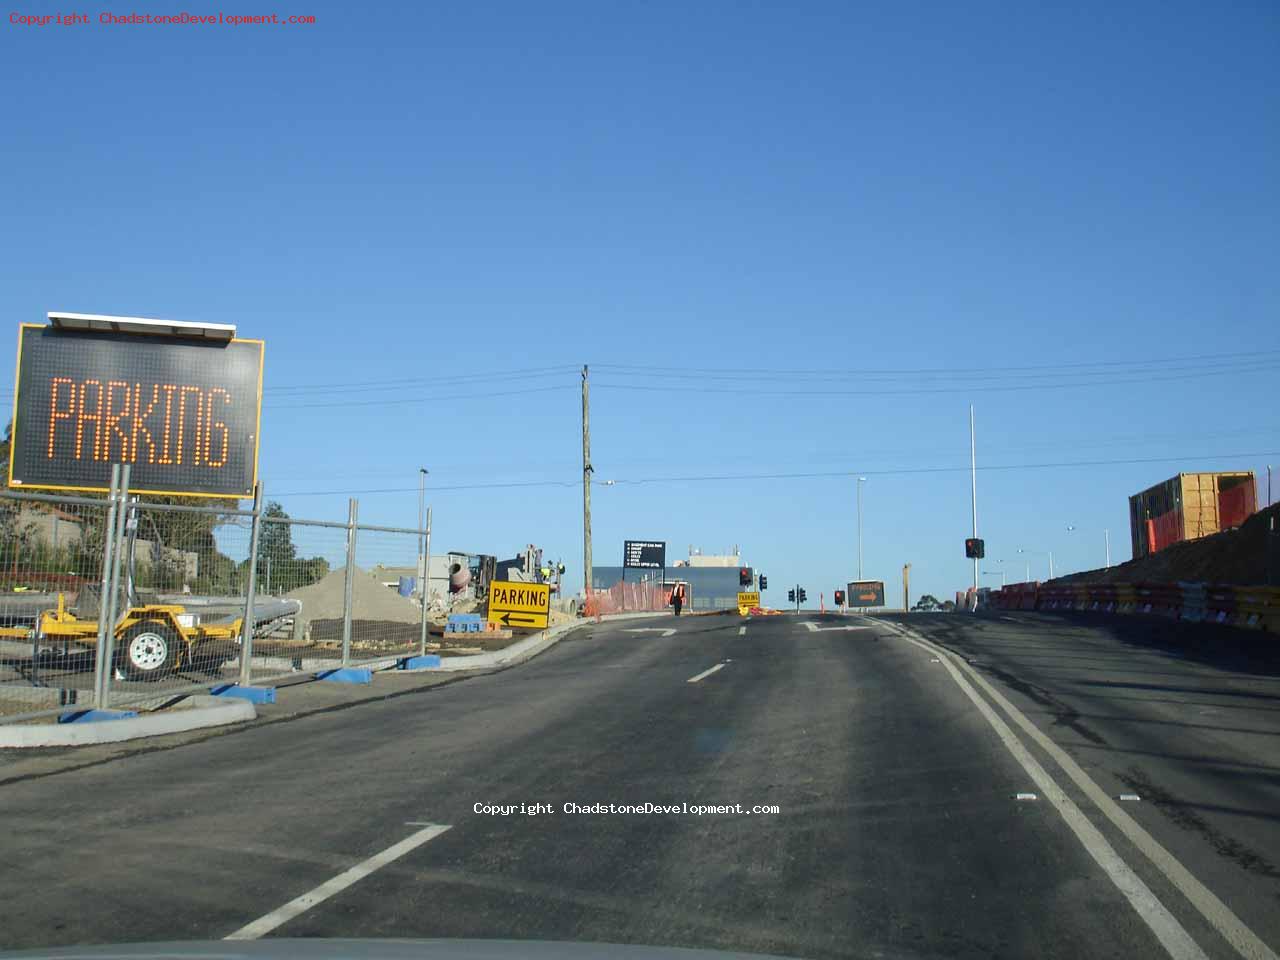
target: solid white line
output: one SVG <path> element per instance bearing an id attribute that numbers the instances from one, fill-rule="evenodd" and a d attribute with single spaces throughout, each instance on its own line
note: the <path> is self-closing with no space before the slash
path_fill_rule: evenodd
<path id="1" fill-rule="evenodd" d="M 1042 747 L 1101 811 L 1177 888 L 1242 957 L 1252 960 L 1277 960 L 1277 954 L 1248 927 L 1214 894 L 1197 879 L 1187 868 L 1162 846 L 1088 776 L 1070 756 L 1040 730 L 976 671 L 957 659 L 959 665 L 1023 731 Z M 928 641 L 906 636 L 908 640 L 926 645 L 940 656 L 947 652 Z"/>
<path id="2" fill-rule="evenodd" d="M 250 923 L 224 938 L 228 940 L 250 940 L 259 938 L 297 916 L 349 887 L 360 880 L 450 829 L 449 825 L 431 824 L 383 851 L 365 860 L 279 908 Z"/>
<path id="3" fill-rule="evenodd" d="M 738 632 L 738 636 L 744 636 L 746 633 L 746 626 L 740 626 Z"/>
<path id="4" fill-rule="evenodd" d="M 1170 956 L 1179 960 L 1207 960 L 1207 956 L 1176 919 L 1118 854 L 1098 829 L 1049 775 L 1004 722 L 959 671 L 951 658 L 940 653 L 944 666 L 958 685 L 992 727 L 1006 747 L 1040 789 L 1042 795 L 1050 801 L 1087 851 L 1124 895 Z M 929 650 L 933 645 L 906 634 L 905 640 Z"/>
<path id="5" fill-rule="evenodd" d="M 688 683 L 696 683 L 722 669 L 726 664 L 722 662 L 701 673 L 687 680 Z"/>

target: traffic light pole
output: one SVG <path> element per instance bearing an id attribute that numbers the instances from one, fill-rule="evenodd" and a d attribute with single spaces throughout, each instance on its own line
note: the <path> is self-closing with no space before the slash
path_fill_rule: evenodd
<path id="1" fill-rule="evenodd" d="M 976 445 L 974 419 L 974 408 L 971 403 L 970 412 L 971 458 L 971 484 L 972 506 L 972 536 L 978 539 L 978 527 L 976 501 Z M 976 593 L 979 583 L 979 560 L 976 556 L 973 561 L 973 586 Z"/>

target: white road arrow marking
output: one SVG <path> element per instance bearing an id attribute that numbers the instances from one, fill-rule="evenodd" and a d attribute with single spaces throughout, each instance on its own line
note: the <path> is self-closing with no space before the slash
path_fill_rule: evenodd
<path id="1" fill-rule="evenodd" d="M 812 621 L 806 621 L 801 624 L 811 632 L 849 631 L 852 630 L 864 630 L 871 628 L 865 625 L 846 625 L 823 627 Z"/>
<path id="2" fill-rule="evenodd" d="M 626 628 L 625 632 L 639 633 L 652 632 L 660 633 L 663 638 L 673 635 L 677 632 L 675 629 L 665 628 Z"/>

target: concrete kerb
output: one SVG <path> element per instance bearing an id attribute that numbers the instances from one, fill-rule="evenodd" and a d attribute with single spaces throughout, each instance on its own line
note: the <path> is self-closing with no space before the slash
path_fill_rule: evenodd
<path id="1" fill-rule="evenodd" d="M 593 617 L 555 626 L 526 638 L 501 650 L 472 655 L 441 658 L 441 666 L 402 670 L 397 672 L 453 672 L 511 666 L 524 662 L 551 647 L 571 631 L 590 626 L 597 621 Z M 646 619 L 664 615 L 661 612 L 634 613 L 605 615 L 600 619 L 604 622 L 632 619 Z"/>
<path id="2" fill-rule="evenodd" d="M 53 723 L 0 725 L 0 748 L 14 748 L 80 746 L 109 743 L 237 723 L 255 719 L 258 715 L 253 704 L 247 700 L 222 698 L 204 695 L 192 695 L 184 700 L 181 706 L 154 713 L 95 723 Z"/>
<path id="3" fill-rule="evenodd" d="M 190 694 L 174 707 L 140 716 L 95 723 L 41 723 L 0 725 L 0 748 L 23 747 L 79 746 L 110 743 L 238 723 L 256 719 L 258 714 L 251 699 L 201 694 Z M 389 658 L 360 664 L 374 674 L 461 673 L 504 669 L 523 663 L 552 647 L 571 631 L 592 626 L 596 621 L 591 618 L 558 625 L 528 637 L 504 649 L 477 655 L 443 658 L 440 666 L 397 670 L 403 657 Z M 296 673 L 263 683 L 277 689 L 287 689 L 292 683 L 286 681 L 308 682 L 316 680 L 315 673 L 340 667 L 340 661 L 307 659 L 302 665 L 304 673 L 313 674 L 303 679 Z M 634 619 L 650 619 L 663 613 L 641 612 L 602 616 L 604 622 Z M 298 664 L 286 661 L 296 672 Z M 145 709 L 149 704 L 131 705 Z"/>

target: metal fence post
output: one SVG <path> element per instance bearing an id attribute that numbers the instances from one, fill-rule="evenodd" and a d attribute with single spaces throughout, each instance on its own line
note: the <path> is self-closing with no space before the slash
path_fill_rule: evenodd
<path id="1" fill-rule="evenodd" d="M 358 501 L 352 497 L 349 501 L 349 516 L 347 528 L 347 548 L 342 639 L 342 666 L 347 667 L 350 663 L 350 651 L 353 605 L 353 588 L 356 557 Z"/>
<path id="2" fill-rule="evenodd" d="M 117 510 L 121 468 L 119 464 L 112 464 L 107 509 L 104 519 L 103 530 L 104 543 L 100 587 L 99 616 L 95 664 L 93 708 L 106 709 L 106 694 L 105 677 L 109 668 L 106 662 L 107 648 L 107 596 L 111 588 L 115 522 Z"/>
<path id="3" fill-rule="evenodd" d="M 100 610 L 100 618 L 105 624 L 105 641 L 103 645 L 103 674 L 101 708 L 109 707 L 110 688 L 113 677 L 115 630 L 119 612 L 118 593 L 120 581 L 120 568 L 123 557 L 125 531 L 131 507 L 128 501 L 131 475 L 131 465 L 125 463 L 121 468 L 118 493 L 119 501 L 115 518 L 115 527 L 112 534 L 114 558 L 111 568 L 109 595 L 104 599 L 105 607 Z M 104 628 L 100 622 L 100 632 Z M 133 598 L 127 597 L 126 602 Z"/>
<path id="4" fill-rule="evenodd" d="M 251 685 L 251 662 L 254 632 L 256 625 L 254 611 L 256 587 L 256 575 L 263 509 L 263 486 L 260 481 L 255 487 L 251 528 L 246 597 L 241 633 L 239 685 L 243 687 Z"/>
<path id="5" fill-rule="evenodd" d="M 429 506 L 426 512 L 426 525 L 424 533 L 425 544 L 424 549 L 423 577 L 420 589 L 422 605 L 421 614 L 421 632 L 419 648 L 419 656 L 425 656 L 428 633 L 428 606 L 430 595 L 430 550 L 431 528 L 431 510 Z"/>

